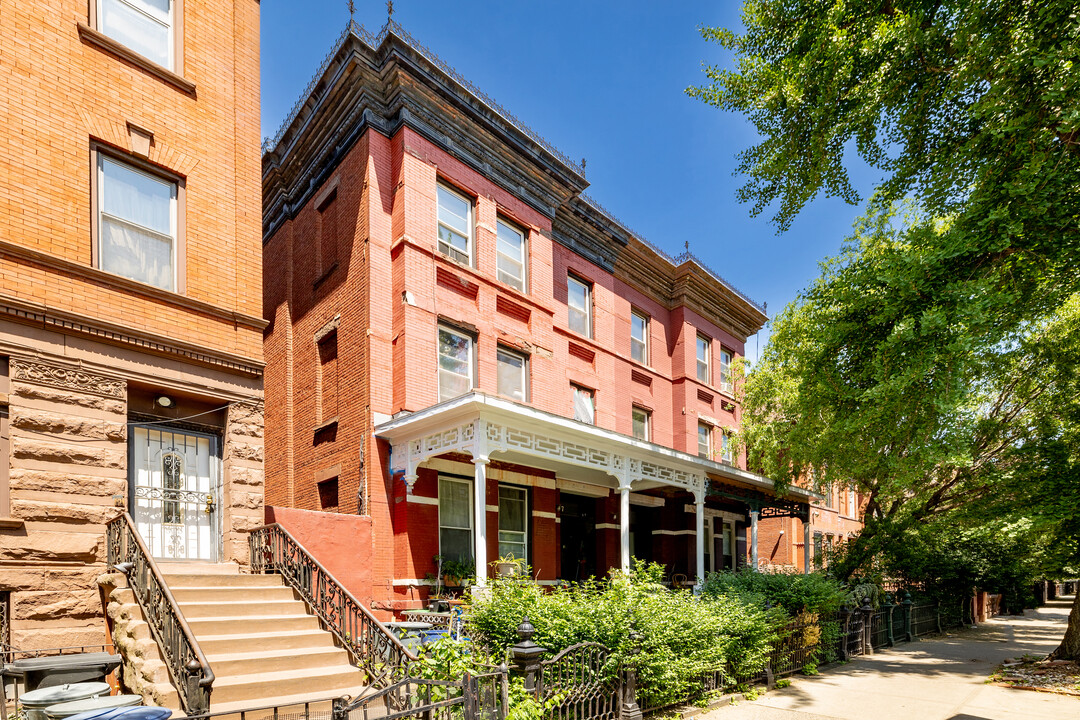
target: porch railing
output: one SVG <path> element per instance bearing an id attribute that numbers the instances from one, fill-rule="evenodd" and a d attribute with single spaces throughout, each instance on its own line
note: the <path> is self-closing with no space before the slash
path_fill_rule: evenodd
<path id="1" fill-rule="evenodd" d="M 143 613 L 158 646 L 185 713 L 192 715 L 208 712 L 214 674 L 158 567 L 135 527 L 132 518 L 126 511 L 106 524 L 108 565 L 126 576 L 130 588 Z"/>
<path id="2" fill-rule="evenodd" d="M 322 623 L 338 640 L 350 654 L 355 664 L 367 674 L 370 682 L 375 687 L 386 688 L 408 676 L 408 664 L 418 659 L 347 590 L 279 523 L 256 528 L 249 536 L 252 573 L 278 573 L 312 607 Z"/>

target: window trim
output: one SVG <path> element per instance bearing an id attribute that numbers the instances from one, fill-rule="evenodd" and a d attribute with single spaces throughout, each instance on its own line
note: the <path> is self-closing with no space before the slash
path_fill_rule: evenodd
<path id="1" fill-rule="evenodd" d="M 186 183 L 184 177 L 134 156 L 118 152 L 114 149 L 97 142 L 90 142 L 90 188 L 91 264 L 94 269 L 112 277 L 116 277 L 163 292 L 184 295 L 187 289 L 186 282 Z M 101 238 L 100 197 L 102 189 L 101 177 L 102 157 L 172 184 L 176 186 L 175 212 L 176 232 L 173 250 L 174 287 L 169 289 L 105 270 L 101 265 L 100 242 Z"/>
<path id="2" fill-rule="evenodd" d="M 454 397 L 460 397 L 477 388 L 478 364 L 477 339 L 475 335 L 446 322 L 440 320 L 436 326 L 436 359 L 438 402 L 443 402 L 454 398 L 442 399 L 441 376 L 442 369 L 439 360 L 441 356 L 439 338 L 439 334 L 444 331 L 468 340 L 470 355 L 468 363 L 470 378 L 469 376 L 470 385 L 468 391 Z"/>
<path id="3" fill-rule="evenodd" d="M 712 425 L 699 419 L 697 427 L 698 456 L 706 459 L 713 460 L 712 456 L 714 448 L 713 437 L 713 433 L 714 429 Z M 702 456 L 701 447 L 701 429 L 707 430 L 706 438 L 707 442 L 706 449 L 706 453 Z"/>
<path id="4" fill-rule="evenodd" d="M 735 358 L 735 353 L 731 350 L 721 344 L 719 366 L 720 373 L 719 382 L 719 389 L 723 392 L 732 393 L 734 382 L 731 373 L 731 366 Z M 727 356 L 727 362 L 724 361 L 725 355 Z M 728 379 L 724 380 L 725 374 Z"/>
<path id="5" fill-rule="evenodd" d="M 575 382 L 570 382 L 572 393 L 572 417 L 575 421 L 596 426 L 596 391 L 593 389 Z M 576 391 L 581 391 L 588 395 L 591 400 L 592 412 L 592 421 L 579 420 L 576 416 L 574 399 L 576 395 Z"/>
<path id="6" fill-rule="evenodd" d="M 528 270 L 529 250 L 529 233 L 525 228 L 511 221 L 500 214 L 496 222 L 495 255 L 495 270 L 496 280 L 523 294 L 529 294 L 529 274 Z M 518 288 L 502 280 L 499 276 L 499 270 L 498 261 L 500 256 L 498 236 L 498 228 L 500 224 L 517 233 L 521 236 L 521 255 L 522 287 Z"/>
<path id="7" fill-rule="evenodd" d="M 526 563 L 530 561 L 532 555 L 530 542 L 532 533 L 530 531 L 530 494 L 527 486 L 522 486 L 511 483 L 500 482 L 498 486 L 498 501 L 501 502 L 501 494 L 504 488 L 521 492 L 523 496 L 522 500 L 524 505 L 524 528 L 523 537 L 524 553 L 525 557 L 523 559 Z M 501 510 L 498 514 L 498 519 L 496 531 L 496 543 L 500 558 L 502 555 L 501 547 L 498 547 L 502 542 L 499 533 L 503 532 L 501 525 L 502 515 Z M 519 532 L 517 531 L 507 531 L 510 532 Z"/>
<path id="8" fill-rule="evenodd" d="M 440 178 L 436 182 L 435 210 L 436 242 L 435 250 L 438 254 L 456 263 L 462 264 L 475 269 L 478 261 L 476 249 L 476 198 L 466 193 Z M 466 240 L 468 261 L 464 262 L 455 258 L 451 254 L 443 252 L 440 246 L 441 241 L 438 235 L 439 228 L 444 225 L 439 217 L 439 204 L 438 193 L 440 189 L 444 190 L 457 197 L 468 204 L 467 230 L 468 234 Z M 458 231 L 446 225 L 447 229 L 456 234 Z"/>
<path id="9" fill-rule="evenodd" d="M 711 355 L 712 349 L 712 338 L 699 331 L 696 333 L 695 346 L 695 376 L 698 381 L 710 386 L 712 385 L 712 359 Z M 705 342 L 705 379 L 701 378 L 701 360 L 698 354 L 698 344 L 701 340 Z"/>
<path id="10" fill-rule="evenodd" d="M 630 355 L 632 360 L 641 364 L 647 367 L 650 366 L 651 356 L 650 330 L 651 322 L 651 317 L 645 312 L 631 306 L 630 341 L 631 348 Z M 634 318 L 635 316 L 641 319 L 644 325 L 644 338 L 640 340 L 634 337 Z M 634 342 L 640 342 L 643 346 L 643 350 L 644 360 L 639 360 L 634 357 Z"/>
<path id="11" fill-rule="evenodd" d="M 475 565 L 476 555 L 476 548 L 475 544 L 476 534 L 475 530 L 477 519 L 475 515 L 475 486 L 474 481 L 468 478 L 439 472 L 437 478 L 436 492 L 438 523 L 438 554 L 443 556 L 442 539 L 442 530 L 444 526 L 442 518 L 442 502 L 441 484 L 443 480 L 466 485 L 469 489 L 469 498 L 468 502 L 470 525 L 467 529 L 451 526 L 445 526 L 450 529 L 457 530 L 468 530 L 470 535 L 471 553 L 471 560 Z"/>
<path id="12" fill-rule="evenodd" d="M 593 338 L 594 325 L 593 314 L 594 316 L 593 284 L 572 272 L 567 272 L 567 288 L 568 292 L 567 301 L 568 312 L 567 319 L 567 327 L 569 331 L 590 339 Z M 570 327 L 569 313 L 572 308 L 570 304 L 570 293 L 569 291 L 571 282 L 576 282 L 584 288 L 586 293 L 585 301 L 586 305 L 585 311 L 586 317 L 586 334 L 582 334 Z"/>
<path id="13" fill-rule="evenodd" d="M 725 429 L 721 429 L 721 441 L 720 454 L 719 458 L 722 463 L 735 465 L 735 455 L 731 443 L 733 439 L 733 433 Z"/>
<path id="14" fill-rule="evenodd" d="M 651 421 L 652 411 L 640 405 L 632 404 L 631 419 L 632 423 L 631 428 L 631 436 L 636 439 L 648 442 L 652 442 L 651 436 L 652 434 L 652 423 Z M 645 423 L 645 438 L 640 438 L 634 434 L 634 412 L 640 412 L 644 415 Z"/>
<path id="15" fill-rule="evenodd" d="M 497 371 L 496 382 L 497 395 L 513 400 L 512 396 L 502 393 L 498 386 L 499 377 L 498 370 L 500 366 L 499 353 L 515 356 L 522 360 L 522 389 L 523 398 L 520 402 L 527 403 L 531 401 L 530 364 L 530 358 L 528 354 L 504 344 L 498 343 L 496 350 L 496 367 Z"/>
<path id="16" fill-rule="evenodd" d="M 184 67 L 184 0 L 171 0 L 170 49 L 169 55 L 172 62 L 172 67 L 162 65 L 138 52 L 118 39 L 106 34 L 102 28 L 101 21 L 102 11 L 101 6 L 102 0 L 89 0 L 88 29 L 127 52 L 121 53 L 129 60 L 128 54 L 137 58 L 151 67 L 145 68 L 156 74 L 155 69 L 159 68 L 187 84 L 183 77 Z M 195 85 L 190 83 L 190 89 L 180 86 L 184 91 L 193 92 Z M 163 79 L 173 82 L 172 78 L 164 77 Z M 116 48 L 107 48 L 115 52 Z"/>

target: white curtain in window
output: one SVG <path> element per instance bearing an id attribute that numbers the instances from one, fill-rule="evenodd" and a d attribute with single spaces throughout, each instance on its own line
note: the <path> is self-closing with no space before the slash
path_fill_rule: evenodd
<path id="1" fill-rule="evenodd" d="M 101 31 L 143 56 L 167 68 L 172 68 L 171 36 L 171 0 L 100 0 Z"/>
<path id="2" fill-rule="evenodd" d="M 499 394 L 513 399 L 519 402 L 525 402 L 525 358 L 516 354 L 500 350 L 497 352 L 498 368 L 498 388 Z"/>
<path id="3" fill-rule="evenodd" d="M 439 381 L 440 401 L 455 398 L 472 390 L 472 341 L 469 337 L 444 329 L 439 329 Z"/>
<path id="4" fill-rule="evenodd" d="M 595 424 L 595 411 L 593 394 L 586 390 L 575 387 L 573 400 L 574 408 L 574 419 L 591 424 Z"/>
<path id="5" fill-rule="evenodd" d="M 99 251 L 101 269 L 168 290 L 175 290 L 175 273 L 174 268 L 176 184 L 158 179 L 101 156 L 100 228 Z"/>

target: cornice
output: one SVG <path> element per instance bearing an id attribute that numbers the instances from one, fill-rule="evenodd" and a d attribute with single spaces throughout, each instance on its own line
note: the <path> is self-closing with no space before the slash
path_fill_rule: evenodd
<path id="1" fill-rule="evenodd" d="M 6 319 L 71 335 L 78 335 L 113 344 L 137 348 L 143 351 L 169 356 L 177 356 L 186 360 L 236 373 L 254 376 L 262 376 L 264 365 L 263 361 L 234 354 L 210 350 L 183 341 L 142 332 L 103 321 L 55 309 L 36 303 L 32 303 L 0 294 L 0 319 Z"/>

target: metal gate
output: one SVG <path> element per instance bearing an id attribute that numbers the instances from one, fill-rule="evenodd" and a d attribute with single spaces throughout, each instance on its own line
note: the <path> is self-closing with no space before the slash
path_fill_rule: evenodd
<path id="1" fill-rule="evenodd" d="M 148 424 L 133 426 L 131 436 L 130 459 L 131 513 L 139 533 L 154 558 L 166 560 L 194 560 L 217 561 L 219 556 L 220 536 L 220 440 L 212 435 Z"/>
<path id="2" fill-rule="evenodd" d="M 551 717 L 560 720 L 618 720 L 620 708 L 619 668 L 613 665 L 612 651 L 599 643 L 585 642 L 567 648 L 550 659 L 541 662 L 537 688 L 537 698 Z"/>

